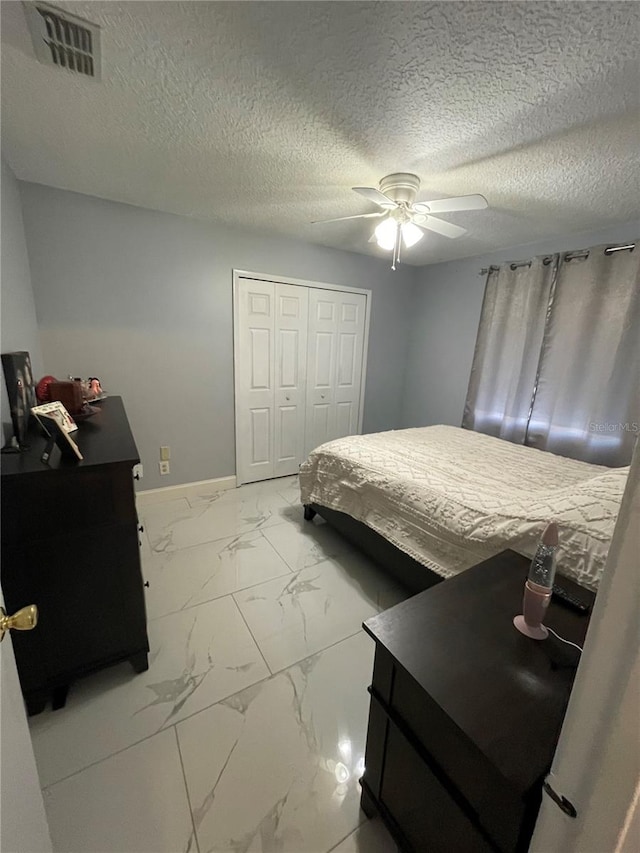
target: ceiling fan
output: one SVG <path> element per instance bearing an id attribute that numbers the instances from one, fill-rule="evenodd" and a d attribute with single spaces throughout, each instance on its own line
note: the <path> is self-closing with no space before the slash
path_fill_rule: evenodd
<path id="1" fill-rule="evenodd" d="M 383 178 L 379 184 L 379 190 L 372 187 L 352 187 L 353 190 L 379 206 L 380 211 L 317 221 L 313 224 L 365 218 L 382 218 L 368 242 L 376 242 L 383 249 L 392 251 L 392 269 L 396 270 L 396 265 L 399 261 L 402 243 L 407 249 L 416 244 L 424 235 L 426 229 L 450 238 L 456 238 L 466 233 L 466 229 L 431 215 L 439 213 L 486 209 L 488 204 L 484 196 L 477 194 L 420 202 L 415 201 L 420 185 L 420 177 L 409 173 L 393 173 Z"/>

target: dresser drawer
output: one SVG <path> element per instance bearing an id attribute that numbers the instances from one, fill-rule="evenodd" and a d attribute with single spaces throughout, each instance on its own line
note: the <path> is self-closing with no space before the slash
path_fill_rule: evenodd
<path id="1" fill-rule="evenodd" d="M 468 810 L 503 851 L 518 850 L 518 839 L 526 805 L 507 781 L 442 710 L 401 667 L 395 665 L 393 687 L 389 704 L 394 714 L 429 755 L 433 762 L 449 780 L 468 804 Z"/>
<path id="2" fill-rule="evenodd" d="M 389 721 L 388 726 L 386 755 L 379 801 L 400 828 L 413 853 L 493 853 L 495 849 L 472 823 L 393 722 Z"/>
<path id="3" fill-rule="evenodd" d="M 4 478 L 2 484 L 2 546 L 20 543 L 24 538 L 37 538 L 43 540 L 63 534 L 74 535 L 90 528 L 98 529 L 104 526 L 136 521 L 135 496 L 130 465 L 76 469 L 62 471 L 46 470 L 21 477 Z"/>

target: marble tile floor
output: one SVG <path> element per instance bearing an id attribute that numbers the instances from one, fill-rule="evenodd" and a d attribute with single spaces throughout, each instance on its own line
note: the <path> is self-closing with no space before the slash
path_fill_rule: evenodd
<path id="1" fill-rule="evenodd" d="M 223 491 L 141 505 L 143 574 L 149 582 L 147 606 L 151 652 L 149 671 L 135 676 L 127 663 L 74 683 L 65 709 L 30 718 L 31 731 L 55 853 L 340 853 L 394 853 L 397 849 L 379 820 L 369 821 L 360 809 L 358 779 L 363 770 L 373 643 L 360 628 L 363 620 L 405 597 L 392 581 L 319 519 L 304 523 L 295 476 Z"/>

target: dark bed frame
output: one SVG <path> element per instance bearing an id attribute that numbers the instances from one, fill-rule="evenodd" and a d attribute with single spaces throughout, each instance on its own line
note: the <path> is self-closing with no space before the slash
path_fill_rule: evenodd
<path id="1" fill-rule="evenodd" d="M 379 534 L 361 522 L 342 512 L 313 503 L 304 505 L 304 520 L 311 522 L 317 513 L 329 524 L 367 556 L 391 574 L 412 594 L 420 592 L 444 580 L 443 578 L 400 550 Z"/>

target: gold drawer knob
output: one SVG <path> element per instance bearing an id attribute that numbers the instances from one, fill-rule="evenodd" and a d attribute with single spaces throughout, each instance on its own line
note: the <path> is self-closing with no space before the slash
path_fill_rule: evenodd
<path id="1" fill-rule="evenodd" d="M 12 615 L 7 617 L 5 610 L 0 607 L 0 643 L 8 630 L 18 630 L 23 631 L 32 630 L 37 625 L 38 617 L 38 610 L 36 605 L 29 605 L 22 608 Z"/>

